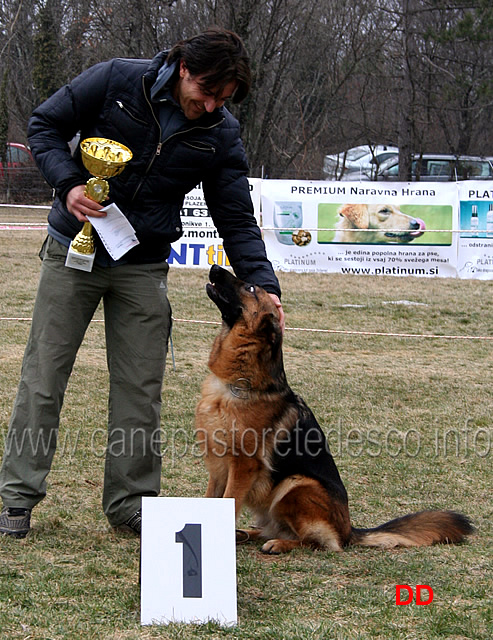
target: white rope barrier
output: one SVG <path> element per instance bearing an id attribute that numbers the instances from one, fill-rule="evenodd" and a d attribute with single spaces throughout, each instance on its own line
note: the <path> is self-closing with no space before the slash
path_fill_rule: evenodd
<path id="1" fill-rule="evenodd" d="M 469 340 L 488 341 L 493 341 L 493 336 L 446 335 L 434 334 L 393 333 L 365 331 L 347 330 L 323 329 L 292 327 L 286 327 L 286 331 L 303 332 L 321 333 L 343 335 L 350 335 L 374 337 L 404 338 L 421 339 Z M 173 318 L 173 322 L 206 325 L 221 326 L 220 322 L 214 321 L 198 320 L 178 318 Z M 0 321 L 25 322 L 30 322 L 32 318 L 26 317 L 0 317 Z M 104 320 L 92 320 L 91 323 L 104 323 Z"/>
<path id="2" fill-rule="evenodd" d="M 323 231 L 331 231 L 335 232 L 339 231 L 350 232 L 372 232 L 379 231 L 391 233 L 403 232 L 403 228 L 397 229 L 355 228 L 345 228 L 335 227 L 331 228 L 309 227 L 296 228 L 290 227 L 272 227 L 259 227 L 263 231 L 290 231 L 294 232 L 301 231 L 312 231 L 316 232 Z M 428 228 L 422 231 L 422 234 L 429 233 L 471 233 L 471 230 L 465 229 L 436 229 Z M 474 234 L 481 233 L 486 233 L 491 234 L 492 239 L 493 235 L 491 229 L 474 229 Z M 418 228 L 414 231 L 420 231 Z"/>
<path id="3" fill-rule="evenodd" d="M 0 231 L 14 231 L 37 230 L 46 230 L 48 225 L 45 223 L 0 223 Z"/>
<path id="4" fill-rule="evenodd" d="M 46 210 L 50 210 L 52 206 L 48 205 L 32 205 L 24 204 L 26 205 L 18 204 L 10 204 L 0 203 L 0 208 L 8 208 L 29 209 Z"/>
<path id="5" fill-rule="evenodd" d="M 308 332 L 334 334 L 351 335 L 386 337 L 429 339 L 450 339 L 467 340 L 493 340 L 493 336 L 462 336 L 450 335 L 428 334 L 393 333 L 347 330 L 319 329 L 311 328 L 286 327 L 286 331 Z M 172 318 L 174 322 L 193 323 L 199 324 L 220 325 L 222 324 L 219 322 Z"/>
<path id="6" fill-rule="evenodd" d="M 47 223 L 29 222 L 0 222 L 0 230 L 35 230 L 47 228 Z M 427 229 L 422 233 L 450 233 L 454 234 L 459 233 L 471 233 L 470 230 L 458 229 Z M 303 231 L 320 232 L 336 232 L 342 230 L 337 227 L 325 228 L 315 227 L 303 227 Z M 285 227 L 273 227 L 267 226 L 265 227 L 260 227 L 261 231 L 291 231 L 295 232 L 300 230 L 299 228 Z M 345 228 L 343 232 L 374 232 L 376 229 L 358 228 Z M 491 234 L 491 229 L 475 229 L 473 233 L 487 233 Z M 395 233 L 402 232 L 402 229 L 384 229 L 388 233 Z"/>

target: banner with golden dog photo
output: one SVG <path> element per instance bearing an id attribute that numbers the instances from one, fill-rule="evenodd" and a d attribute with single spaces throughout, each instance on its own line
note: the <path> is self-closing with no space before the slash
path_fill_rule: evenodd
<path id="1" fill-rule="evenodd" d="M 457 277 L 457 234 L 452 231 L 458 228 L 458 196 L 456 183 L 394 183 L 387 185 L 380 183 L 346 183 L 342 182 L 265 180 L 261 184 L 263 229 L 268 255 L 276 270 L 304 272 L 331 272 L 376 275 L 403 275 Z"/>

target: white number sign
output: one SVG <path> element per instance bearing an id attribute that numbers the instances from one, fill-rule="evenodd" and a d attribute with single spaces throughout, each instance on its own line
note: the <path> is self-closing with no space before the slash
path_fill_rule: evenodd
<path id="1" fill-rule="evenodd" d="M 234 516 L 234 499 L 143 497 L 142 502 L 141 574 L 141 625 L 166 624 L 170 622 L 187 622 L 202 623 L 213 619 L 226 627 L 237 623 L 235 519 Z"/>

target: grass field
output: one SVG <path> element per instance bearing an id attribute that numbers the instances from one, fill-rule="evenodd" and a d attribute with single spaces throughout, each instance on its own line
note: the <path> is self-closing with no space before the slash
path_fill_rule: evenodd
<path id="1" fill-rule="evenodd" d="M 285 366 L 291 386 L 305 398 L 323 426 L 349 493 L 354 526 L 372 526 L 408 512 L 425 508 L 452 508 L 470 515 L 478 530 L 465 545 L 389 551 L 353 548 L 339 554 L 302 549 L 282 557 L 263 556 L 255 543 L 237 547 L 239 625 L 226 630 L 214 624 L 140 627 L 139 541 L 110 532 L 101 509 L 107 387 L 103 324 L 92 323 L 80 352 L 66 395 L 57 453 L 46 499 L 33 511 L 33 531 L 23 542 L 0 537 L 0 637 L 18 640 L 193 638 L 284 639 L 489 639 L 493 636 L 492 489 L 493 341 L 361 335 L 354 332 L 459 336 L 493 336 L 493 283 L 436 279 L 280 274 L 288 328 L 285 338 Z M 204 467 L 193 446 L 193 415 L 216 326 L 180 322 L 184 319 L 219 321 L 218 313 L 203 291 L 208 275 L 202 270 L 170 270 L 170 296 L 176 320 L 173 332 L 176 371 L 169 358 L 163 393 L 162 422 L 164 438 L 162 495 L 202 497 L 207 481 Z M 30 318 L 40 265 L 37 253 L 44 235 L 41 231 L 0 231 L 0 318 Z M 0 324 L 0 445 L 2 449 L 17 385 L 29 321 L 1 319 Z M 429 606 L 395 606 L 395 585 L 431 585 L 435 598 Z M 296 331 L 292 328 L 331 329 L 342 333 Z M 250 522 L 246 513 L 241 524 Z"/>

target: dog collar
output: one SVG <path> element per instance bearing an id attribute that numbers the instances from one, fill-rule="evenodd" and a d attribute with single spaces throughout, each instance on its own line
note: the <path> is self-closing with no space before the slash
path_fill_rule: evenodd
<path id="1" fill-rule="evenodd" d="M 238 378 L 235 382 L 228 385 L 231 393 L 235 397 L 241 399 L 248 399 L 249 396 L 252 389 L 251 384 L 249 380 L 245 378 Z"/>

